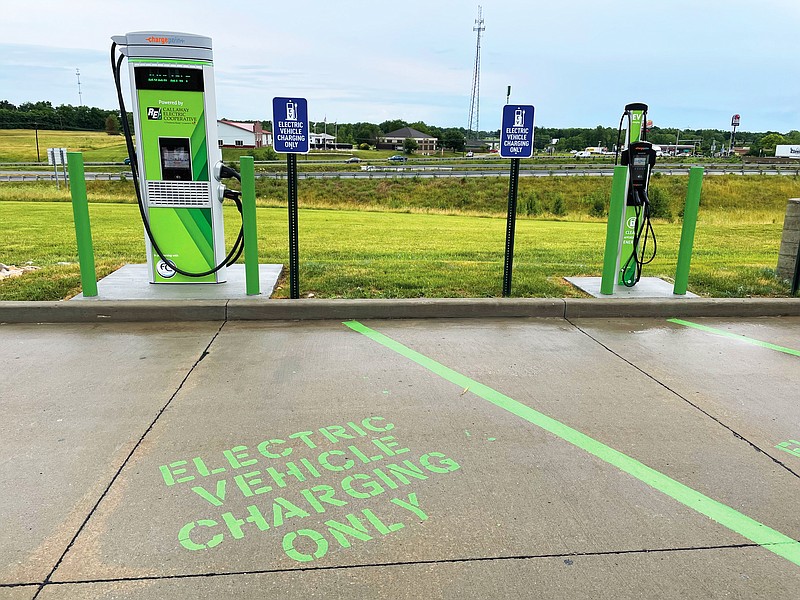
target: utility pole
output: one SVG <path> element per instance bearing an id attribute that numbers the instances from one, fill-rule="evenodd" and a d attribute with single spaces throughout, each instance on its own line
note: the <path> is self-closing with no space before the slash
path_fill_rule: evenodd
<path id="1" fill-rule="evenodd" d="M 35 130 L 36 147 L 37 155 L 37 162 L 41 162 L 39 145 L 38 134 L 38 122 L 34 122 Z"/>
<path id="2" fill-rule="evenodd" d="M 82 100 L 81 86 L 80 77 L 80 72 L 79 68 L 76 68 L 76 73 L 78 86 L 79 100 L 79 105 L 81 106 L 83 105 Z"/>

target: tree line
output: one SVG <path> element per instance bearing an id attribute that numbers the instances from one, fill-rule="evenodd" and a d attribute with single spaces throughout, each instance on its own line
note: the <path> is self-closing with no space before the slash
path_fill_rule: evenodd
<path id="1" fill-rule="evenodd" d="M 6 100 L 0 100 L 0 129 L 43 129 L 105 131 L 110 134 L 120 133 L 119 111 L 85 106 L 62 105 L 54 107 L 50 101 L 26 102 L 17 106 Z M 366 122 L 347 123 L 311 122 L 312 130 L 336 135 L 338 143 L 352 143 L 356 147 L 364 145 L 374 146 L 380 136 L 405 127 L 410 127 L 438 139 L 439 146 L 459 152 L 464 151 L 468 143 L 467 136 L 483 140 L 500 139 L 500 130 L 490 130 L 471 134 L 463 127 L 444 128 L 418 121 L 412 122 L 396 119 L 377 124 Z M 598 126 L 594 128 L 569 128 L 535 127 L 534 147 L 541 152 L 551 146 L 557 151 L 582 150 L 587 147 L 600 146 L 612 151 L 617 143 L 618 129 L 611 127 Z M 718 152 L 730 143 L 730 132 L 717 129 L 700 129 L 696 130 L 654 127 L 648 130 L 647 139 L 656 144 L 695 144 L 699 152 L 708 155 L 714 150 Z M 773 155 L 777 144 L 800 144 L 800 131 L 794 130 L 785 133 L 772 131 L 762 132 L 737 131 L 735 141 L 737 147 L 749 146 L 751 155 Z M 271 121 L 261 121 L 265 129 L 271 131 Z M 128 120 L 131 125 L 132 117 L 129 112 Z"/>
<path id="2" fill-rule="evenodd" d="M 102 109 L 95 107 L 84 106 L 62 105 L 54 107 L 50 101 L 26 102 L 17 106 L 5 100 L 0 100 L 0 129 L 32 129 L 75 130 L 102 131 L 106 130 L 109 117 L 116 119 L 117 133 L 119 124 L 119 111 Z"/>

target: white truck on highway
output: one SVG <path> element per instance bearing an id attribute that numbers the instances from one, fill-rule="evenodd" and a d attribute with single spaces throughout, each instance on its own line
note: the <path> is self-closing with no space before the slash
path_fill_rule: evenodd
<path id="1" fill-rule="evenodd" d="M 793 158 L 800 159 L 800 145 L 777 145 L 776 148 L 775 156 L 780 157 Z"/>

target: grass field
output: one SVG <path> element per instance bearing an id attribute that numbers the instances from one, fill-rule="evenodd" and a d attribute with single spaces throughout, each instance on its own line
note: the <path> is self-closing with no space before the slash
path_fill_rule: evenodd
<path id="1" fill-rule="evenodd" d="M 406 178 L 362 180 L 344 179 L 302 180 L 298 185 L 301 207 L 312 208 L 481 216 L 504 216 L 507 209 L 508 177 L 486 177 L 482 178 L 442 178 L 436 179 Z M 800 196 L 800 178 L 792 176 L 726 176 L 705 177 L 701 199 L 701 220 L 706 223 L 775 224 L 782 221 L 787 199 Z M 611 181 L 609 177 L 522 177 L 519 184 L 518 211 L 520 218 L 551 218 L 587 221 L 601 221 L 608 203 Z M 684 203 L 688 177 L 677 176 L 654 176 L 651 182 L 651 197 L 661 196 L 663 218 L 678 220 Z M 4 183 L 0 186 L 0 201 L 70 201 L 67 189 L 57 190 L 52 182 Z M 133 203 L 135 199 L 132 181 L 89 181 L 87 187 L 90 202 Z M 257 179 L 257 205 L 263 207 L 286 207 L 286 180 Z"/>
<path id="2" fill-rule="evenodd" d="M 302 180 L 299 185 L 300 215 L 301 291 L 321 297 L 475 297 L 500 295 L 508 182 L 506 177 L 448 179 Z M 787 198 L 800 197 L 800 177 L 730 175 L 705 178 L 689 289 L 707 296 L 787 295 L 789 286 L 773 277 Z M 520 179 L 513 293 L 517 296 L 566 296 L 579 294 L 562 280 L 563 276 L 600 275 L 605 233 L 604 211 L 607 207 L 611 181 L 608 177 L 539 177 Z M 29 263 L 43 268 L 24 277 L 0 281 L 0 300 L 56 300 L 79 292 L 79 275 L 68 190 L 56 191 L 52 183 L 0 184 L 1 263 L 22 265 Z M 143 237 L 131 181 L 87 182 L 99 278 L 127 262 L 144 262 Z M 682 208 L 687 184 L 686 176 L 653 176 L 650 198 L 658 199 L 664 217 L 655 223 L 659 242 L 659 256 L 644 274 L 671 278 L 674 274 Z M 287 264 L 286 181 L 257 180 L 261 261 Z M 230 244 L 238 231 L 237 215 L 228 210 L 226 234 Z"/>
<path id="3" fill-rule="evenodd" d="M 99 162 L 110 161 L 121 162 L 127 155 L 123 136 L 119 135 L 110 136 L 104 132 L 88 132 L 39 130 L 38 134 L 39 142 L 39 157 L 42 161 L 47 162 L 47 148 L 53 147 L 57 148 L 65 147 L 70 151 L 80 151 L 84 153 L 84 161 L 89 162 Z M 14 130 L 0 130 L 0 162 L 29 162 L 37 160 L 36 141 L 35 130 L 25 129 Z"/>
<path id="4" fill-rule="evenodd" d="M 317 297 L 375 298 L 380 297 L 480 297 L 501 295 L 505 219 L 497 217 L 306 209 L 300 211 L 300 288 L 303 295 L 313 292 Z M 79 272 L 70 204 L 63 202 L 24 202 L 0 201 L 0 220 L 3 224 L 4 240 L 0 262 L 19 265 L 30 263 L 43 268 L 22 277 L 0 281 L 0 300 L 56 300 L 79 293 Z M 788 294 L 788 286 L 776 280 L 773 272 L 781 237 L 781 223 L 742 223 L 730 222 L 699 223 L 689 290 L 714 297 L 771 296 Z M 528 297 L 558 297 L 581 295 L 562 280 L 563 276 L 600 275 L 605 232 L 605 223 L 522 219 L 517 224 L 513 295 Z M 126 263 L 144 262 L 143 234 L 136 206 L 128 204 L 94 203 L 90 205 L 98 278 Z M 278 208 L 258 208 L 260 262 L 288 264 L 286 211 Z M 658 222 L 656 226 L 659 239 L 659 258 L 646 268 L 645 276 L 673 277 L 681 224 Z M 237 216 L 231 209 L 226 213 L 228 245 L 238 231 Z M 284 287 L 275 296 L 288 296 Z"/>

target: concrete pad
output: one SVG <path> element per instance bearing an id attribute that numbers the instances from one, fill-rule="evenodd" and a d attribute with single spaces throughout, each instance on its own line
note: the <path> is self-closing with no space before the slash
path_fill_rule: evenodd
<path id="1" fill-rule="evenodd" d="M 269 598 L 308 600 L 338 598 L 395 598 L 399 599 L 442 598 L 462 600 L 496 598 L 588 598 L 603 600 L 639 600 L 643 598 L 741 598 L 770 600 L 793 597 L 800 586 L 800 575 L 796 569 L 787 569 L 781 560 L 757 548 L 727 548 L 615 555 L 569 556 L 523 559 L 412 564 L 295 572 L 250 574 L 137 581 L 126 581 L 46 586 L 40 600 L 145 600 L 213 598 L 239 598 L 243 600 Z"/>
<path id="2" fill-rule="evenodd" d="M 98 281 L 98 296 L 89 298 L 79 294 L 71 300 L 78 301 L 113 300 L 213 300 L 241 298 L 253 299 L 258 298 L 269 299 L 284 267 L 279 264 L 259 264 L 260 296 L 248 296 L 246 292 L 245 265 L 237 264 L 227 267 L 227 281 L 223 283 L 157 284 L 150 284 L 147 264 L 127 264 Z"/>
<path id="3" fill-rule="evenodd" d="M 748 541 L 591 455 L 452 384 L 337 323 L 229 323 L 140 446 L 52 578 L 60 582 L 359 565 L 667 549 L 743 544 Z M 377 329 L 604 442 L 789 535 L 800 535 L 796 479 L 672 396 L 562 320 L 463 322 L 418 321 L 373 323 Z M 619 397 L 614 385 L 630 385 L 644 396 L 638 405 Z M 389 465 L 408 460 L 405 482 Z M 760 548 L 762 554 L 791 570 L 792 565 Z M 285 475 L 291 460 L 302 477 Z M 337 506 L 317 498 L 331 491 Z M 735 580 L 736 567 L 728 563 L 723 569 Z M 344 482 L 355 473 L 367 477 Z"/>
<path id="4" fill-rule="evenodd" d="M 568 425 L 729 506 L 796 539 L 800 538 L 800 498 L 797 494 L 798 478 L 695 408 L 646 375 L 635 369 L 564 321 L 516 320 L 487 324 L 472 321 L 450 322 L 446 328 L 441 322 L 378 322 L 366 324 L 394 339 Z M 702 376 L 704 363 L 711 372 L 717 357 L 689 351 L 685 345 L 672 343 L 670 351 L 696 363 L 698 377 Z M 772 403 L 775 390 L 758 379 L 747 388 L 760 402 Z M 795 369 L 779 390 L 798 389 L 799 370 Z M 768 356 L 763 364 L 764 369 L 771 358 L 778 369 L 794 356 Z M 796 403 L 797 393 L 785 395 L 785 403 Z M 743 420 L 754 416 L 741 409 Z M 797 423 L 797 409 L 789 422 Z M 620 321 L 620 329 L 629 321 Z"/>
<path id="5" fill-rule="evenodd" d="M 607 346 L 675 391 L 796 472 L 800 474 L 800 458 L 776 448 L 777 444 L 789 440 L 800 440 L 800 414 L 797 403 L 800 393 L 800 358 L 726 337 L 661 320 L 582 320 L 575 323 Z M 732 319 L 694 319 L 693 322 L 754 339 L 800 350 L 800 317 L 784 317 L 744 321 Z"/>
<path id="6" fill-rule="evenodd" d="M 605 298 L 609 299 L 620 298 L 667 298 L 677 300 L 693 297 L 699 297 L 695 294 L 687 291 L 686 295 L 677 295 L 673 293 L 674 283 L 670 283 L 662 279 L 654 277 L 642 277 L 638 283 L 632 287 L 615 284 L 613 290 L 613 296 L 600 293 L 602 277 L 565 277 L 564 279 L 576 287 L 596 298 Z"/>
<path id="7" fill-rule="evenodd" d="M 18 587 L 0 587 L 0 597 L 4 600 L 32 600 L 38 590 L 38 586 L 20 586 Z"/>
<path id="8" fill-rule="evenodd" d="M 0 325 L 0 372 L 3 376 L 0 428 L 0 540 L 0 583 L 41 582 L 53 567 L 140 437 L 162 409 L 219 328 L 219 324 L 164 324 L 68 325 Z"/>

